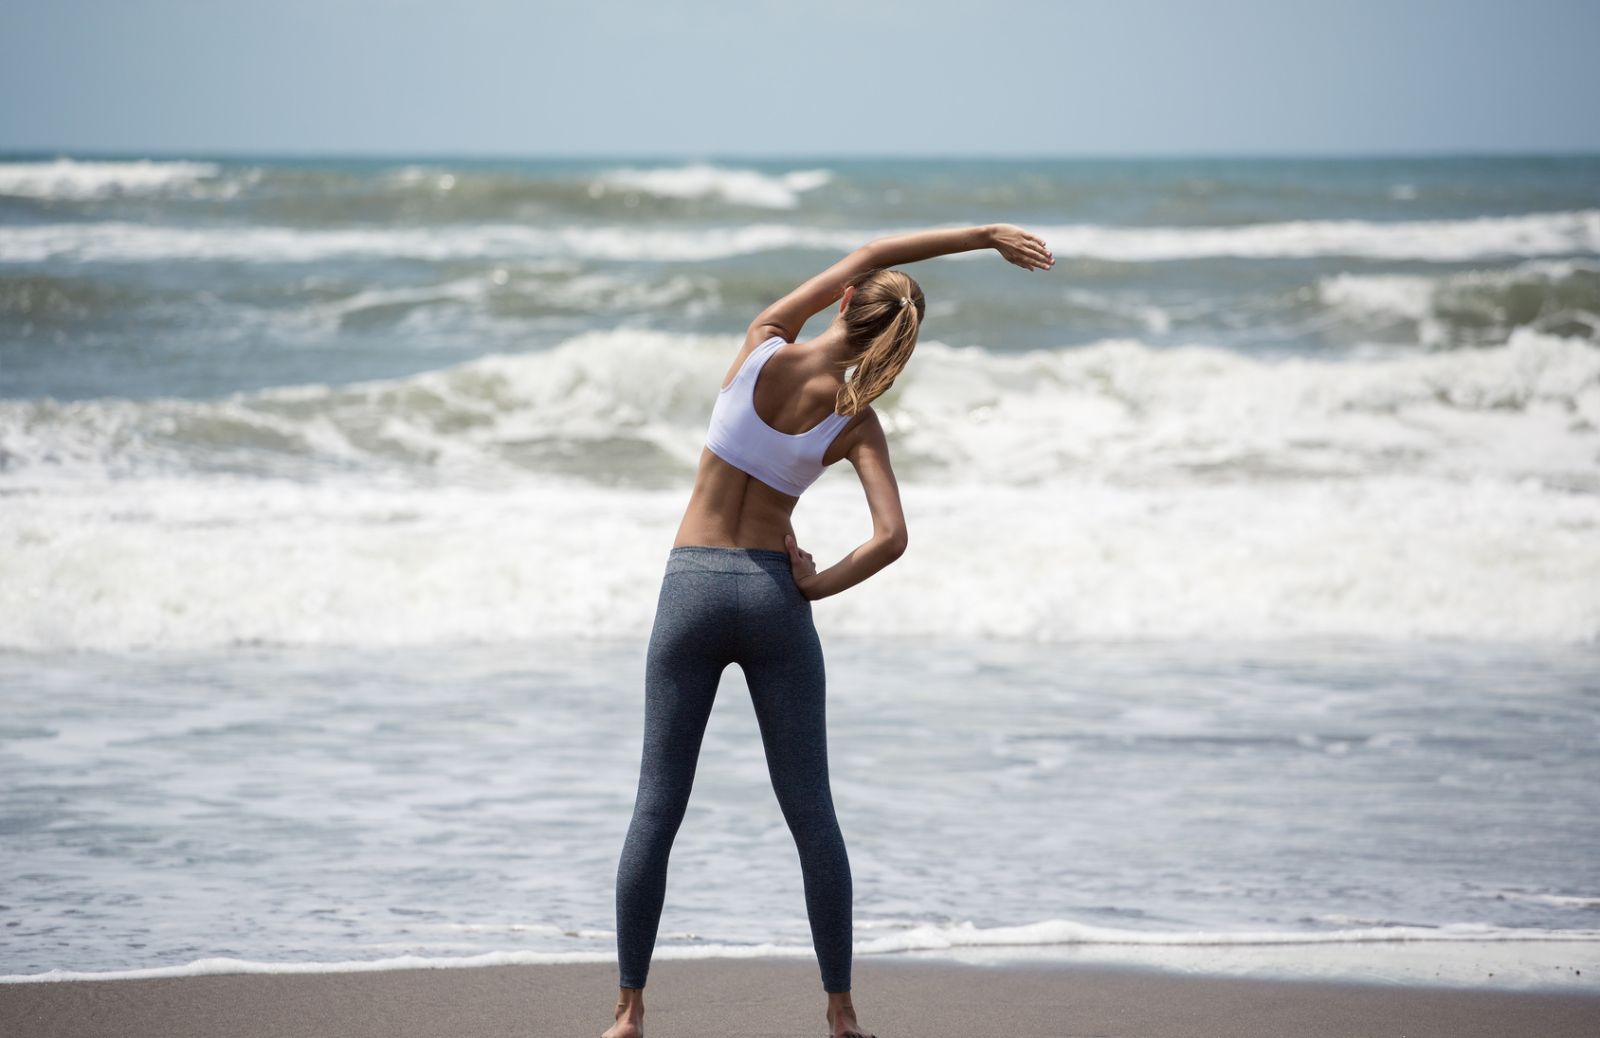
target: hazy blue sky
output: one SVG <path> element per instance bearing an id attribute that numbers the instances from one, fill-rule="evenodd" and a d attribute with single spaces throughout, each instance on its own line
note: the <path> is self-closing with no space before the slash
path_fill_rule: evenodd
<path id="1" fill-rule="evenodd" d="M 710 155 L 1267 153 L 1600 150 L 1599 2 L 1595 0 L 1322 0 L 1107 0 L 1092 3 L 809 0 L 803 3 L 583 0 L 6 0 L 0 44 L 0 149 L 183 152 L 267 151 L 504 154 Z"/>

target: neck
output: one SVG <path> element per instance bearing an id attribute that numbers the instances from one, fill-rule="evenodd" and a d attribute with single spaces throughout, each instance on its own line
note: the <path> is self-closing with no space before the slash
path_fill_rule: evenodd
<path id="1" fill-rule="evenodd" d="M 848 341 L 844 324 L 836 318 L 819 334 L 812 339 L 809 346 L 821 357 L 827 360 L 842 379 L 843 368 L 855 360 L 856 355 L 852 350 Z"/>

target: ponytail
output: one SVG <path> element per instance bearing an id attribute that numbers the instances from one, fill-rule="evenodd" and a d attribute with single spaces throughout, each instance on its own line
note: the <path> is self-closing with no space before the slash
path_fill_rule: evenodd
<path id="1" fill-rule="evenodd" d="M 909 360 L 916 344 L 925 307 L 924 295 L 915 281 L 900 270 L 873 269 L 858 275 L 848 283 L 856 287 L 845 316 L 847 342 L 852 346 L 852 359 L 842 363 L 845 368 L 854 367 L 853 376 L 848 378 L 836 397 L 836 410 L 842 415 L 855 415 L 890 388 Z"/>

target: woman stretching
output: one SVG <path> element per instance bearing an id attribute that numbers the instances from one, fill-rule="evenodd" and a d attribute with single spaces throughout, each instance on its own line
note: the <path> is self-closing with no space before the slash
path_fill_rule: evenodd
<path id="1" fill-rule="evenodd" d="M 903 554 L 908 536 L 884 431 L 870 403 L 890 387 L 912 355 L 926 307 L 921 287 L 895 266 L 942 255 L 988 248 L 1025 270 L 1048 269 L 1055 261 L 1042 240 L 1012 225 L 998 224 L 895 235 L 867 243 L 762 311 L 751 324 L 715 402 L 690 501 L 667 559 L 647 651 L 643 753 L 635 805 L 616 875 L 616 905 L 620 995 L 606 1038 L 642 1038 L 645 982 L 662 911 L 670 850 L 687 807 L 703 735 L 723 669 L 738 663 L 749 687 L 778 804 L 799 850 L 809 923 L 834 1038 L 872 1038 L 860 1029 L 851 1000 L 852 886 L 850 867 L 831 797 L 826 747 L 824 662 L 810 603 L 858 584 Z M 873 537 L 823 571 L 797 543 L 789 520 L 800 495 L 830 464 L 848 458 L 864 487 L 873 526 Z M 808 318 L 838 301 L 838 311 L 825 331 L 806 343 L 795 341 Z"/>

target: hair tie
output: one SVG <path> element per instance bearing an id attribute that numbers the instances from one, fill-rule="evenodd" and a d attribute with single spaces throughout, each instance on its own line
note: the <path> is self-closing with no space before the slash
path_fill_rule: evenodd
<path id="1" fill-rule="evenodd" d="M 910 303 L 909 297 L 903 296 L 900 299 L 900 305 L 903 307 Z"/>

